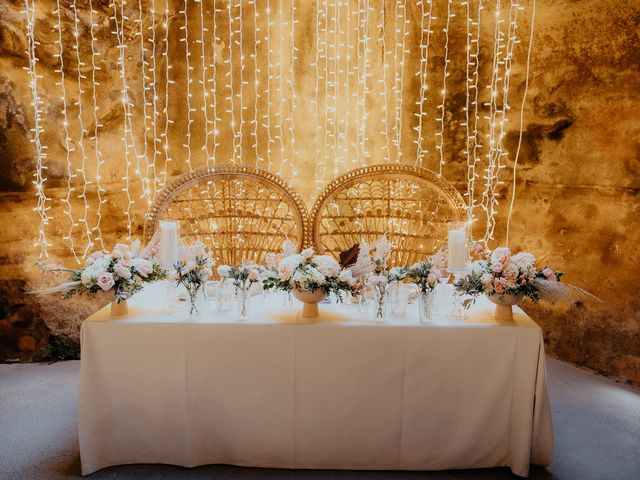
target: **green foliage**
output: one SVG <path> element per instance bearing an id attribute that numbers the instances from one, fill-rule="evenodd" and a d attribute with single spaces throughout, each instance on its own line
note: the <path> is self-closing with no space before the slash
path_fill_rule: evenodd
<path id="1" fill-rule="evenodd" d="M 46 361 L 50 364 L 60 361 L 69 360 L 76 360 L 80 359 L 80 347 L 79 343 L 65 336 L 50 336 L 47 345 L 41 349 L 42 360 Z"/>

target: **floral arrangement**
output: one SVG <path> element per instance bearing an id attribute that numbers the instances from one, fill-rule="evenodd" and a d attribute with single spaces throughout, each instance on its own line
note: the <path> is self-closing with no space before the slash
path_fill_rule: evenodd
<path id="1" fill-rule="evenodd" d="M 432 260 L 416 263 L 409 268 L 407 272 L 407 278 L 414 284 L 418 286 L 421 293 L 430 293 L 435 287 L 440 277 L 442 277 L 442 273 L 440 269 L 435 266 Z"/>
<path id="2" fill-rule="evenodd" d="M 180 246 L 178 254 L 179 261 L 174 265 L 173 279 L 178 287 L 180 285 L 184 286 L 189 297 L 189 313 L 192 314 L 198 311 L 197 298 L 201 293 L 204 285 L 212 273 L 212 269 L 214 262 L 203 243 L 198 241 L 193 244 L 186 246 Z"/>
<path id="3" fill-rule="evenodd" d="M 75 295 L 94 295 L 100 292 L 113 292 L 115 302 L 120 303 L 142 289 L 144 284 L 164 279 L 166 274 L 157 261 L 157 245 L 149 247 L 141 252 L 139 247 L 141 242 L 137 241 L 130 245 L 117 244 L 110 253 L 100 251 L 92 253 L 87 259 L 84 268 L 80 269 L 69 268 L 59 265 L 46 265 L 42 267 L 45 271 L 52 272 L 60 271 L 70 273 L 69 281 L 57 287 L 31 293 L 38 294 L 44 294 L 62 292 L 62 298 L 69 298 Z"/>
<path id="4" fill-rule="evenodd" d="M 537 267 L 536 259 L 531 253 L 523 252 L 513 255 L 507 247 L 499 247 L 492 252 L 488 252 L 487 258 L 473 262 L 470 267 L 471 272 L 457 282 L 455 286 L 458 291 L 475 297 L 481 294 L 489 296 L 497 295 L 503 298 L 507 295 L 523 295 L 537 303 L 545 293 L 559 288 L 550 284 L 558 284 L 564 272 L 555 271 L 548 267 L 541 268 Z"/>
<path id="5" fill-rule="evenodd" d="M 350 271 L 342 270 L 339 263 L 329 255 L 316 255 L 312 248 L 308 248 L 297 254 L 289 241 L 285 243 L 280 260 L 273 255 L 267 258 L 266 265 L 269 272 L 263 282 L 264 288 L 269 289 L 274 288 L 288 292 L 295 290 L 306 292 L 313 292 L 320 290 L 327 294 L 334 292 L 341 301 L 341 291 L 350 291 L 356 281 Z"/>

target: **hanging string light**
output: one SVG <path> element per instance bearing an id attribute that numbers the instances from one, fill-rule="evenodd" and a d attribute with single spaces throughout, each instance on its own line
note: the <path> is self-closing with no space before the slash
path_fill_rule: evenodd
<path id="1" fill-rule="evenodd" d="M 358 98 L 359 108 L 359 119 L 358 142 L 362 156 L 363 161 L 367 164 L 370 157 L 370 154 L 367 148 L 367 143 L 366 130 L 368 118 L 367 103 L 367 98 L 369 94 L 368 82 L 369 72 L 369 47 L 370 43 L 369 32 L 369 15 L 371 8 L 368 0 L 363 0 L 363 11 L 360 15 L 361 21 L 359 25 L 359 31 L 362 30 L 362 71 Z"/>
<path id="2" fill-rule="evenodd" d="M 481 205 L 486 215 L 486 227 L 483 242 L 486 244 L 494 238 L 499 193 L 497 191 L 501 183 L 500 178 L 500 171 L 505 168 L 504 161 L 508 154 L 504 148 L 505 125 L 509 108 L 508 98 L 513 49 L 518 42 L 517 37 L 517 14 L 521 7 L 517 1 L 511 0 L 510 5 L 506 44 L 504 44 L 504 33 L 500 27 L 502 23 L 500 1 L 496 5 L 496 23 L 494 43 L 494 57 L 492 77 L 492 81 L 490 86 L 491 96 L 489 104 L 490 109 L 489 124 L 489 151 L 487 155 L 487 166 L 485 170 L 484 187 Z M 500 66 L 503 66 L 503 77 L 500 77 Z M 500 104 L 497 96 L 502 93 Z"/>
<path id="3" fill-rule="evenodd" d="M 320 67 L 321 56 L 323 51 L 320 32 L 321 10 L 321 2 L 316 0 L 315 5 L 315 60 L 312 65 L 315 70 L 315 85 L 313 103 L 315 114 L 315 127 L 314 131 L 315 135 L 315 162 L 314 177 L 316 189 L 315 192 L 316 194 L 322 187 L 321 173 L 323 169 L 324 158 L 321 154 L 319 137 L 321 131 L 320 116 L 319 93 L 320 84 L 323 79 Z"/>
<path id="4" fill-rule="evenodd" d="M 291 11 L 290 26 L 289 30 L 290 34 L 290 49 L 291 53 L 290 64 L 289 85 L 290 89 L 291 106 L 289 120 L 289 134 L 291 149 L 291 155 L 290 159 L 291 169 L 291 177 L 294 178 L 297 176 L 296 161 L 298 152 L 296 147 L 295 130 L 296 95 L 295 76 L 295 65 L 297 58 L 297 49 L 295 41 L 295 25 L 298 21 L 296 19 L 296 0 L 291 0 Z"/>
<path id="5" fill-rule="evenodd" d="M 102 236 L 101 226 L 102 216 L 102 205 L 108 201 L 101 196 L 105 191 L 101 184 L 101 168 L 104 163 L 99 145 L 99 130 L 102 126 L 99 121 L 98 115 L 97 94 L 97 88 L 99 84 L 96 80 L 96 72 L 101 69 L 96 64 L 96 58 L 98 55 L 95 48 L 95 38 L 94 29 L 97 27 L 94 21 L 94 14 L 98 14 L 93 8 L 92 0 L 89 0 L 88 4 L 89 8 L 90 30 L 91 68 L 92 95 L 93 131 L 92 139 L 94 146 L 94 153 L 96 164 L 96 171 L 95 178 L 97 198 L 96 217 L 96 224 L 92 229 L 95 235 L 95 239 L 102 251 L 106 249 Z"/>
<path id="6" fill-rule="evenodd" d="M 169 111 L 170 85 L 174 83 L 170 77 L 171 66 L 169 54 L 170 50 L 169 37 L 169 1 L 165 0 L 164 7 L 164 16 L 162 25 L 164 30 L 164 49 L 163 54 L 165 66 L 164 75 L 164 104 L 163 108 L 164 120 L 164 129 L 161 135 L 163 146 L 165 160 L 162 173 L 162 179 L 159 186 L 164 187 L 167 181 L 167 175 L 169 164 L 172 160 L 170 153 L 170 149 L 168 129 L 174 123 L 170 118 Z"/>
<path id="7" fill-rule="evenodd" d="M 227 113 L 229 113 L 231 117 L 230 125 L 232 129 L 233 137 L 233 144 L 232 163 L 236 163 L 238 156 L 237 138 L 238 136 L 235 119 L 234 106 L 234 100 L 235 96 L 234 92 L 233 69 L 233 48 L 234 40 L 233 36 L 234 32 L 233 23 L 234 19 L 232 11 L 232 0 L 229 0 L 227 5 L 228 21 L 228 57 L 225 63 L 228 63 L 227 82 L 228 94 L 227 99 L 229 106 Z"/>
<path id="8" fill-rule="evenodd" d="M 415 114 L 418 118 L 418 122 L 414 129 L 417 133 L 417 138 L 415 142 L 417 149 L 415 166 L 423 167 L 424 155 L 429 152 L 424 146 L 423 126 L 426 113 L 425 103 L 427 99 L 428 83 L 427 84 L 428 74 L 429 51 L 432 29 L 431 31 L 432 13 L 432 0 L 418 0 L 417 4 L 420 4 L 420 69 L 416 75 L 420 77 L 419 98 L 418 102 L 419 111 Z"/>
<path id="9" fill-rule="evenodd" d="M 151 32 L 149 39 L 151 46 L 151 64 L 149 69 L 150 75 L 148 86 L 151 95 L 152 114 L 150 119 L 151 123 L 151 131 L 153 135 L 153 155 L 150 167 L 152 174 L 153 180 L 151 184 L 152 196 L 154 196 L 158 189 L 161 181 L 158 172 L 158 158 L 160 155 L 160 150 L 159 145 L 162 141 L 158 133 L 157 119 L 159 114 L 158 109 L 158 104 L 159 98 L 157 90 L 157 34 L 156 19 L 155 0 L 150 4 L 151 24 L 148 28 Z"/>
<path id="10" fill-rule="evenodd" d="M 278 90 L 279 107 L 276 114 L 278 133 L 276 136 L 279 142 L 280 159 L 278 172 L 281 176 L 287 161 L 285 153 L 285 138 L 283 125 L 286 121 L 285 116 L 286 101 L 284 83 L 284 45 L 285 41 L 284 32 L 286 24 L 283 14 L 283 0 L 278 1 L 278 32 L 279 36 L 278 43 L 278 52 L 276 66 L 277 75 L 276 75 Z"/>
<path id="11" fill-rule="evenodd" d="M 406 2 L 398 0 L 395 3 L 394 28 L 394 98 L 395 105 L 394 142 L 396 149 L 396 164 L 402 161 L 402 151 L 401 147 L 402 139 L 403 92 L 404 90 L 404 68 L 406 45 L 406 38 L 409 33 L 407 30 Z M 400 50 L 400 54 L 398 56 L 398 50 Z"/>
<path id="12" fill-rule="evenodd" d="M 264 162 L 260 155 L 259 142 L 259 137 L 258 133 L 259 129 L 259 112 L 260 86 L 259 82 L 260 74 L 260 66 L 258 58 L 258 47 L 260 43 L 259 36 L 260 29 L 259 24 L 259 15 L 256 0 L 252 0 L 251 3 L 254 13 L 254 44 L 253 42 L 254 49 L 251 56 L 254 63 L 254 116 L 251 122 L 253 126 L 252 137 L 253 135 L 253 147 L 255 150 L 255 162 L 256 166 Z"/>
<path id="13" fill-rule="evenodd" d="M 450 63 L 449 54 L 449 37 L 451 20 L 455 15 L 452 11 L 453 0 L 447 0 L 447 12 L 446 25 L 443 31 L 445 34 L 444 51 L 443 74 L 441 96 L 441 100 L 438 106 L 438 117 L 436 122 L 440 124 L 440 128 L 436 135 L 436 149 L 438 150 L 439 158 L 439 164 L 438 171 L 440 176 L 442 176 L 445 162 L 444 149 L 444 130 L 446 106 L 447 83 L 448 71 L 448 64 Z"/>
<path id="14" fill-rule="evenodd" d="M 247 83 L 244 77 L 245 59 L 243 49 L 243 5 L 243 0 L 239 0 L 238 4 L 236 21 L 237 29 L 236 33 L 238 38 L 237 43 L 239 51 L 239 90 L 237 94 L 238 102 L 240 106 L 239 114 L 238 143 L 238 162 L 244 162 L 243 149 L 244 112 L 246 109 L 243 98 L 244 87 Z"/>
<path id="15" fill-rule="evenodd" d="M 66 160 L 67 190 L 66 196 L 60 200 L 64 205 L 64 215 L 69 219 L 69 227 L 66 234 L 63 236 L 63 240 L 67 241 L 69 249 L 76 262 L 79 264 L 80 260 L 75 249 L 75 242 L 73 236 L 74 228 L 79 226 L 74 220 L 71 200 L 71 196 L 75 189 L 72 185 L 73 179 L 77 176 L 72 169 L 71 154 L 74 150 L 73 143 L 70 137 L 67 98 L 67 92 L 65 84 L 65 79 L 62 36 L 62 26 L 60 0 L 56 0 L 56 8 L 54 12 L 56 16 L 56 22 L 54 27 L 57 31 L 57 39 L 54 41 L 58 48 L 58 52 L 53 56 L 59 60 L 59 68 L 55 70 L 60 76 L 60 81 L 56 83 L 61 89 L 62 112 L 63 117 L 64 144 Z"/>
<path id="16" fill-rule="evenodd" d="M 191 102 L 192 94 L 191 85 L 193 81 L 191 77 L 191 71 L 195 69 L 191 65 L 190 59 L 191 55 L 189 43 L 189 38 L 188 29 L 189 24 L 188 19 L 188 0 L 184 0 L 183 8 L 180 12 L 184 18 L 184 24 L 179 28 L 184 31 L 184 36 L 179 39 L 185 43 L 185 62 L 186 92 L 187 110 L 186 114 L 187 118 L 186 133 L 186 140 L 183 146 L 187 151 L 185 162 L 189 171 L 193 171 L 191 144 L 191 128 L 194 121 L 191 114 L 196 111 L 192 106 Z"/>
<path id="17" fill-rule="evenodd" d="M 36 167 L 33 182 L 35 186 L 37 202 L 35 209 L 40 219 L 38 226 L 38 238 L 35 246 L 39 247 L 39 261 L 48 257 L 48 247 L 52 245 L 47 241 L 45 229 L 50 219 L 47 212 L 49 208 L 46 203 L 51 200 L 46 196 L 44 186 L 46 179 L 45 173 L 47 167 L 44 163 L 46 146 L 42 144 L 41 139 L 42 132 L 41 101 L 38 91 L 38 79 L 43 78 L 36 73 L 37 58 L 35 48 L 38 43 L 35 37 L 35 5 L 34 0 L 25 0 L 25 11 L 27 19 L 26 25 L 27 29 L 28 45 L 27 53 L 28 57 L 28 67 L 24 67 L 29 72 L 29 85 L 32 96 L 32 105 L 34 112 L 33 142 L 36 150 Z"/>
<path id="18" fill-rule="evenodd" d="M 272 144 L 276 141 L 272 138 L 271 131 L 271 106 L 272 104 L 270 86 L 271 86 L 271 74 L 273 66 L 271 62 L 272 54 L 270 37 L 270 33 L 272 24 L 271 19 L 271 15 L 270 0 L 266 0 L 266 18 L 265 39 L 265 43 L 267 54 L 267 71 L 266 94 L 267 101 L 266 102 L 265 122 L 264 126 L 267 132 L 267 169 L 272 172 L 273 166 L 273 162 L 271 154 L 272 150 Z"/>
<path id="19" fill-rule="evenodd" d="M 332 173 L 334 177 L 338 176 L 343 159 L 340 149 L 341 126 L 343 122 L 342 118 L 339 114 L 340 100 L 340 70 L 341 66 L 340 57 L 342 49 L 342 41 L 340 17 L 340 9 L 341 5 L 339 0 L 335 0 L 334 5 L 333 27 L 334 37 L 333 43 L 334 49 L 334 53 L 333 57 L 334 63 L 334 67 L 333 71 L 334 75 L 332 83 L 333 91 L 333 99 L 331 111 L 333 115 L 332 126 L 333 126 L 332 139 L 332 152 L 333 168 Z"/>
<path id="20" fill-rule="evenodd" d="M 219 144 L 218 139 L 219 134 L 218 123 L 221 119 L 218 115 L 217 100 L 217 79 L 218 45 L 221 43 L 217 33 L 217 14 L 219 10 L 216 6 L 216 1 L 214 0 L 212 8 L 212 38 L 211 85 L 211 96 L 213 107 L 212 129 L 211 133 L 213 138 L 212 155 L 211 164 L 216 165 L 216 152 Z"/>
<path id="21" fill-rule="evenodd" d="M 475 221 L 474 212 L 476 207 L 475 192 L 475 187 L 476 179 L 480 177 L 477 172 L 477 168 L 479 160 L 479 150 L 482 146 L 478 140 L 478 131 L 480 123 L 479 104 L 479 88 L 480 44 L 481 22 L 481 12 L 483 9 L 482 0 L 478 0 L 476 18 L 475 22 L 469 16 L 470 12 L 467 11 L 469 27 L 475 27 L 475 38 L 471 39 L 471 44 L 476 46 L 474 52 L 469 45 L 469 64 L 474 68 L 472 78 L 467 80 L 472 91 L 472 96 L 471 105 L 473 109 L 473 127 L 469 127 L 469 120 L 467 119 L 468 130 L 467 137 L 467 189 L 468 221 L 470 225 Z M 467 118 L 469 115 L 469 108 L 467 105 Z M 467 37 L 470 38 L 468 33 Z"/>
<path id="22" fill-rule="evenodd" d="M 84 144 L 84 137 L 86 130 L 83 121 L 83 97 L 82 80 L 86 78 L 82 73 L 82 67 L 86 65 L 81 61 L 79 50 L 79 37 L 80 35 L 78 26 L 79 20 L 77 9 L 76 1 L 73 0 L 71 5 L 73 12 L 73 25 L 74 47 L 76 62 L 76 79 L 78 94 L 76 103 L 77 109 L 77 117 L 79 128 L 77 143 L 81 157 L 81 163 L 77 171 L 83 182 L 81 193 L 76 197 L 82 200 L 83 204 L 82 215 L 78 220 L 83 228 L 86 241 L 82 256 L 84 259 L 94 245 L 89 224 L 88 216 L 90 208 L 87 196 L 88 186 L 91 182 L 88 178 L 87 171 L 88 158 Z"/>
<path id="23" fill-rule="evenodd" d="M 118 44 L 118 62 L 121 81 L 121 100 L 123 108 L 123 134 L 122 139 L 124 147 L 125 167 L 125 171 L 123 177 L 121 177 L 125 184 L 122 190 L 126 195 L 126 206 L 123 212 L 127 221 L 127 239 L 131 239 L 132 229 L 132 224 L 131 209 L 134 202 L 131 196 L 129 173 L 133 165 L 132 164 L 130 154 L 131 147 L 135 156 L 135 146 L 131 146 L 129 142 L 131 135 L 129 130 L 131 105 L 129 98 L 126 80 L 126 72 L 124 34 L 123 30 L 125 18 L 121 3 L 120 20 L 118 18 L 118 7 L 115 1 L 111 3 L 114 13 L 112 19 L 114 22 L 116 39 Z"/>
<path id="24" fill-rule="evenodd" d="M 382 120 L 383 124 L 383 128 L 382 132 L 385 142 L 383 149 L 384 151 L 384 162 L 390 162 L 390 143 L 389 136 L 388 113 L 387 77 L 387 57 L 390 53 L 387 47 L 386 36 L 386 29 L 385 25 L 386 21 L 386 6 L 384 0 L 381 5 L 380 14 L 381 18 L 379 26 L 380 30 L 380 39 L 382 51 L 382 57 L 383 77 L 378 81 L 382 86 L 380 94 L 382 97 L 382 102 L 383 116 Z"/>
<path id="25" fill-rule="evenodd" d="M 213 121 L 209 119 L 208 113 L 209 107 L 209 92 L 207 88 L 208 79 L 207 78 L 207 71 L 205 49 L 205 34 L 208 30 L 205 25 L 204 9 L 203 0 L 194 0 L 199 4 L 200 27 L 200 35 L 196 42 L 200 45 L 201 77 L 199 81 L 202 91 L 202 110 L 204 121 L 204 137 L 202 149 L 205 153 L 206 164 L 209 165 L 211 161 L 212 156 L 209 149 L 209 140 L 212 132 L 210 130 Z"/>
<path id="26" fill-rule="evenodd" d="M 142 153 L 138 155 L 144 164 L 145 169 L 145 173 L 142 179 L 142 193 L 141 198 L 145 197 L 149 206 L 152 201 L 152 194 L 150 177 L 155 177 L 155 173 L 153 173 L 148 160 L 148 137 L 149 129 L 148 122 L 149 116 L 147 112 L 148 104 L 148 87 L 147 66 L 149 66 L 146 57 L 145 39 L 144 35 L 143 14 L 142 0 L 138 0 L 138 19 L 139 29 L 137 33 L 140 40 L 140 55 L 141 61 L 140 66 L 141 72 L 142 96 L 143 130 L 143 149 Z"/>

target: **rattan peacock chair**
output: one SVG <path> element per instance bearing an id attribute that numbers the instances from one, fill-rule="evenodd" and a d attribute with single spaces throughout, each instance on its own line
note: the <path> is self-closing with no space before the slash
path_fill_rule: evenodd
<path id="1" fill-rule="evenodd" d="M 158 194 L 147 215 L 145 226 L 145 235 L 148 241 L 157 229 L 160 220 L 169 219 L 179 221 L 181 242 L 190 243 L 199 238 L 208 248 L 219 264 L 238 265 L 244 260 L 263 262 L 265 254 L 272 251 L 279 251 L 285 239 L 295 241 L 300 249 L 305 243 L 308 221 L 308 213 L 300 196 L 287 182 L 278 176 L 255 167 L 228 165 L 198 169 L 175 178 Z"/>
<path id="2" fill-rule="evenodd" d="M 430 170 L 399 164 L 384 164 L 357 169 L 346 173 L 327 185 L 316 201 L 311 214 L 313 241 L 316 251 L 332 254 L 337 257 L 339 253 L 362 241 L 373 242 L 385 233 L 394 246 L 392 261 L 398 265 L 409 265 L 425 257 L 445 245 L 447 237 L 447 222 L 467 220 L 464 200 L 454 186 Z"/>

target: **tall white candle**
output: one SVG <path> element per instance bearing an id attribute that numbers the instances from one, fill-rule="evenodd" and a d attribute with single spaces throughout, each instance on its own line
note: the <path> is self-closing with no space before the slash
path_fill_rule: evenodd
<path id="1" fill-rule="evenodd" d="M 466 267 L 467 259 L 466 234 L 466 230 L 459 230 L 453 229 L 448 231 L 448 268 L 450 271 L 461 270 Z"/>
<path id="2" fill-rule="evenodd" d="M 160 222 L 160 258 L 162 267 L 166 269 L 172 268 L 174 264 L 178 262 L 178 231 L 177 224 L 172 221 Z"/>

